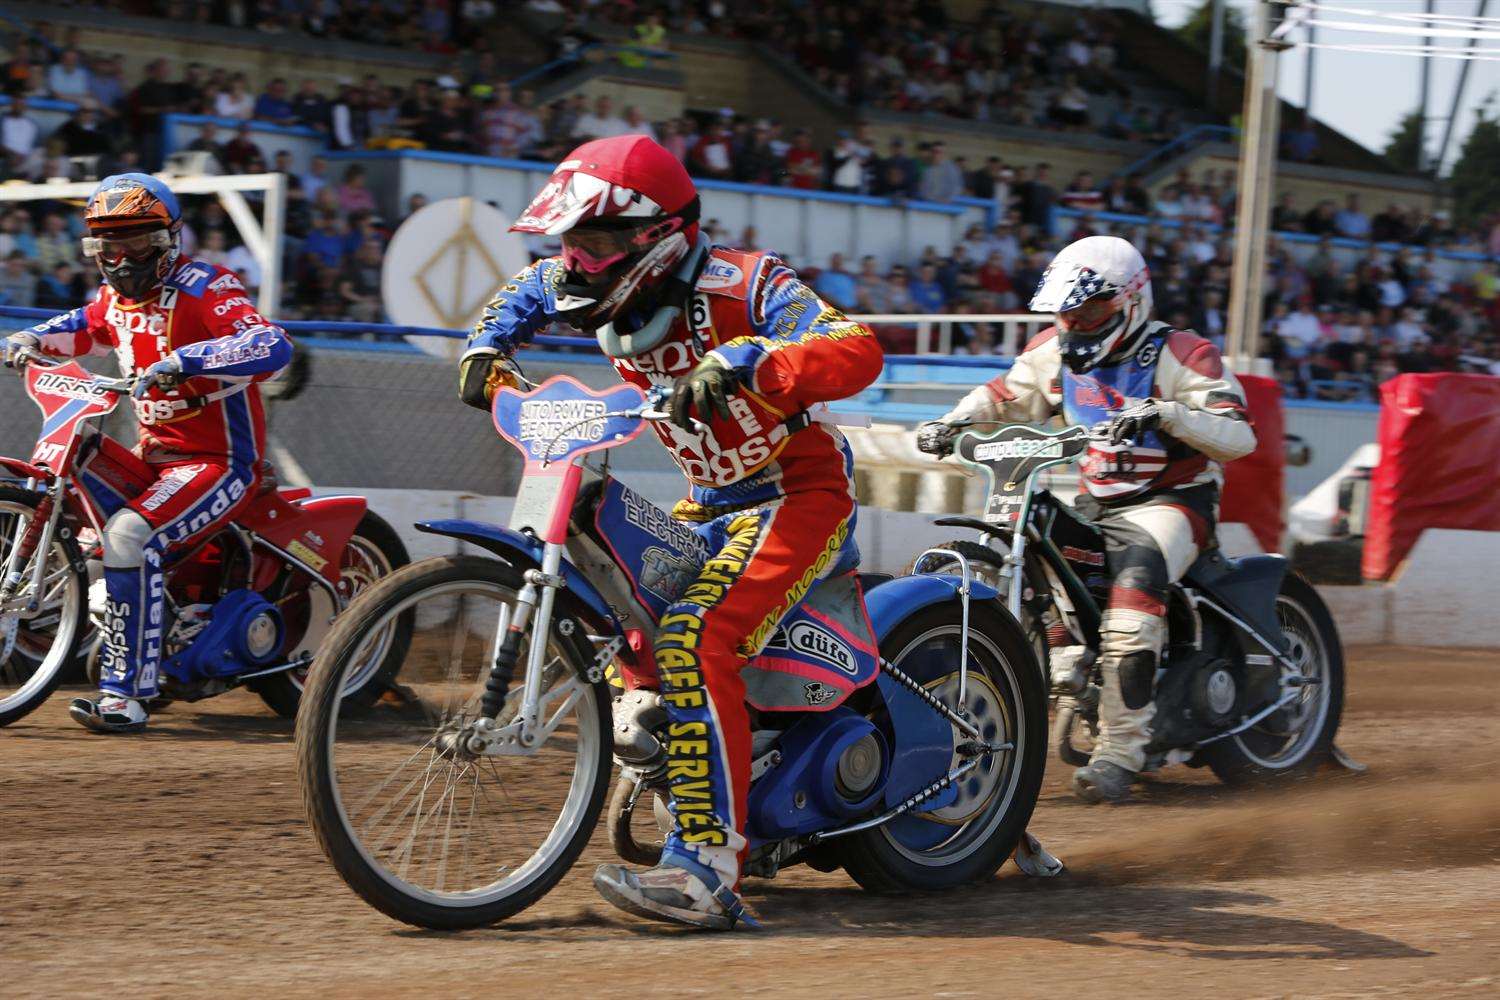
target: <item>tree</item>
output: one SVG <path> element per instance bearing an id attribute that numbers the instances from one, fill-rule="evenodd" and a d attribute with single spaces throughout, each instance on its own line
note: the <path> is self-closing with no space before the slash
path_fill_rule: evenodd
<path id="1" fill-rule="evenodd" d="M 1460 226 L 1473 224 L 1500 210 L 1500 174 L 1494 166 L 1500 162 L 1500 120 L 1490 116 L 1489 101 L 1480 110 L 1473 129 L 1464 143 L 1449 178 L 1449 187 L 1453 194 L 1455 222 Z"/>
<path id="2" fill-rule="evenodd" d="M 1247 58 L 1246 28 L 1241 10 L 1224 0 L 1223 66 L 1244 70 Z M 1183 25 L 1176 29 L 1178 36 L 1209 55 L 1211 47 L 1214 0 L 1203 0 Z"/>
<path id="3" fill-rule="evenodd" d="M 1423 118 L 1420 111 L 1413 111 L 1403 116 L 1389 138 L 1383 156 L 1392 167 L 1404 173 L 1416 174 L 1420 169 Z"/>

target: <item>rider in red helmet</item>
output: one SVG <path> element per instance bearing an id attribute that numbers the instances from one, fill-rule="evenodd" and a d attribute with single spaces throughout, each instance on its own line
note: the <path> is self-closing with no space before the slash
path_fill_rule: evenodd
<path id="1" fill-rule="evenodd" d="M 113 453 L 125 450 L 100 437 L 82 466 L 79 482 L 106 517 L 101 539 L 106 600 L 90 602 L 102 628 L 99 698 L 73 700 L 69 712 L 84 727 L 107 733 L 139 731 L 147 722 L 146 703 L 157 695 L 163 613 L 162 562 L 166 550 L 195 544 L 234 516 L 252 495 L 264 446 L 264 419 L 257 385 L 289 362 L 292 347 L 283 330 L 261 317 L 235 273 L 180 255 L 180 212 L 175 195 L 160 179 L 143 173 L 107 176 L 85 205 L 83 254 L 94 259 L 104 280 L 91 302 L 10 337 L 4 344 L 5 364 L 14 364 L 22 348 L 60 357 L 114 353 L 124 374 L 138 375 L 134 404 L 140 427 L 139 458 Z M 121 493 L 122 479 L 110 470 L 145 460 L 158 478 L 143 492 Z"/>
<path id="2" fill-rule="evenodd" d="M 556 319 L 593 333 L 623 380 L 644 388 L 671 385 L 673 422 L 652 424 L 692 486 L 672 513 L 704 538 L 710 557 L 662 617 L 653 645 L 670 731 L 696 735 L 666 743 L 674 828 L 659 866 L 643 873 L 608 864 L 596 873 L 595 886 L 615 905 L 647 917 L 725 929 L 747 918 L 738 891 L 749 780 L 750 729 L 740 668 L 765 645 L 778 621 L 820 580 L 851 573 L 857 562 L 852 454 L 839 430 L 816 415 L 822 403 L 850 396 L 872 383 L 882 367 L 882 352 L 870 330 L 823 301 L 774 254 L 715 247 L 699 234 L 699 199 L 693 183 L 677 158 L 646 136 L 631 135 L 585 143 L 567 157 L 512 229 L 562 238 L 562 255 L 537 261 L 500 288 L 471 337 L 461 368 L 461 397 L 469 404 L 486 409 L 495 388 L 509 379 L 506 357 Z"/>

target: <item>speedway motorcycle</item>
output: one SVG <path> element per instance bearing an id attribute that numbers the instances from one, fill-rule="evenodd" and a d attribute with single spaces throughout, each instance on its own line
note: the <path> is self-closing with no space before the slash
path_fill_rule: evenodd
<path id="1" fill-rule="evenodd" d="M 266 465 L 254 498 L 230 525 L 186 550 L 168 554 L 165 570 L 165 613 L 158 708 L 173 700 L 194 701 L 246 684 L 283 717 L 295 714 L 311 655 L 337 615 L 357 593 L 409 561 L 403 543 L 391 527 L 355 496 L 311 498 L 307 489 L 279 489 Z M 0 468 L 15 478 L 0 485 L 0 726 L 10 724 L 40 707 L 76 662 L 94 661 L 104 613 L 101 537 L 105 516 L 78 482 L 84 476 L 124 496 L 138 495 L 156 480 L 156 473 L 131 451 L 102 432 L 98 426 L 134 388 L 136 377 L 106 378 L 28 350 L 19 356 L 26 392 L 43 413 L 42 429 L 29 460 L 0 457 Z M 400 661 L 410 625 L 392 629 L 387 643 L 350 674 L 348 697 L 359 703 L 375 699 L 386 690 Z"/>
<path id="2" fill-rule="evenodd" d="M 693 769 L 711 745 L 671 730 L 656 693 L 653 625 L 711 555 L 699 534 L 608 474 L 608 452 L 662 419 L 667 390 L 621 386 L 599 393 L 560 375 L 531 392 L 501 389 L 492 405 L 495 427 L 525 458 L 525 473 L 508 527 L 465 521 L 428 521 L 418 529 L 463 540 L 488 553 L 419 561 L 374 585 L 353 602 L 316 656 L 296 728 L 299 770 L 309 822 L 323 850 L 345 881 L 371 905 L 397 920 L 428 928 L 455 929 L 491 924 L 524 910 L 557 884 L 590 841 L 614 784 L 608 819 L 611 843 L 625 860 L 650 863 L 659 858 L 669 767 Z M 747 874 L 765 877 L 802 862 L 828 872 L 842 867 L 868 889 L 939 888 L 988 877 L 1013 855 L 1029 874 L 1054 874 L 1062 867 L 1024 832 L 1038 795 L 1046 756 L 1046 690 L 1022 631 L 992 590 L 965 573 L 865 579 L 851 573 L 817 582 L 743 669 L 752 724 Z M 400 675 L 407 702 L 341 714 L 347 676 L 402 615 L 418 623 Z"/>
<path id="3" fill-rule="evenodd" d="M 1210 545 L 1169 592 L 1168 631 L 1155 688 L 1156 709 L 1146 771 L 1177 763 L 1208 767 L 1225 783 L 1242 784 L 1307 773 L 1329 759 L 1359 771 L 1334 745 L 1344 700 L 1344 655 L 1335 625 L 1318 592 L 1277 554 L 1230 559 Z M 939 518 L 937 524 L 977 530 L 983 542 L 955 540 L 941 548 L 964 555 L 977 577 L 989 583 L 1024 626 L 1042 664 L 1050 661 L 1051 687 L 1057 710 L 1052 730 L 1058 757 L 1074 767 L 1086 764 L 1097 731 L 1101 680 L 1097 662 L 1100 617 L 1109 593 L 1104 541 L 1095 527 L 1040 485 L 1042 470 L 1076 460 L 1105 429 L 1073 426 L 1052 433 L 1029 425 L 1010 424 L 988 433 L 967 428 L 953 441 L 956 459 L 988 476 L 989 488 L 982 518 Z M 927 556 L 938 568 L 955 565 L 951 556 Z"/>

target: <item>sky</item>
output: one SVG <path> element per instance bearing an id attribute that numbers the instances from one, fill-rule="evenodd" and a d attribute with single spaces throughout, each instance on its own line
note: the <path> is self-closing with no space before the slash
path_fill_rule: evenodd
<path id="1" fill-rule="evenodd" d="M 1298 47 L 1281 54 L 1277 86 L 1282 97 L 1298 107 L 1303 103 L 1305 74 L 1310 54 L 1315 60 L 1312 114 L 1377 152 L 1382 150 L 1401 117 L 1418 106 L 1423 60 L 1413 56 L 1346 52 Z M 1435 57 L 1429 61 L 1431 69 L 1427 131 L 1429 156 L 1437 153 L 1449 115 L 1462 60 Z M 1445 163 L 1450 165 L 1473 124 L 1475 113 L 1491 93 L 1500 91 L 1500 62 L 1474 60 Z M 1319 28 L 1317 42 L 1335 44 L 1419 44 L 1423 39 Z M 1329 5 L 1368 10 L 1421 13 L 1423 0 L 1321 0 Z M 1159 22 L 1171 28 L 1184 22 L 1202 0 L 1150 0 Z M 1471 16 L 1478 10 L 1478 0 L 1435 0 L 1434 13 Z M 1247 26 L 1254 23 L 1250 13 L 1255 0 L 1226 0 L 1244 12 Z M 1493 29 L 1500 35 L 1500 0 L 1492 0 L 1486 15 L 1495 18 Z M 1499 39 L 1477 41 L 1478 50 L 1500 54 Z M 1367 20 L 1356 14 L 1323 12 L 1324 20 Z M 1433 43 L 1461 51 L 1466 42 L 1461 39 L 1433 39 Z M 1293 35 L 1297 42 L 1307 38 L 1304 30 Z"/>

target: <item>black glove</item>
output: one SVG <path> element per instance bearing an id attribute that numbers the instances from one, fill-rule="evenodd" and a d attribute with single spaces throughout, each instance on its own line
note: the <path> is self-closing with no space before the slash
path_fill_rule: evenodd
<path id="1" fill-rule="evenodd" d="M 468 405 L 488 411 L 495 392 L 504 387 L 515 387 L 519 384 L 514 363 L 496 352 L 471 354 L 461 359 L 459 395 L 462 401 Z"/>
<path id="2" fill-rule="evenodd" d="M 1113 417 L 1108 426 L 1107 432 L 1110 443 L 1116 445 L 1135 440 L 1148 431 L 1160 426 L 1161 414 L 1159 401 L 1152 399 L 1145 399 L 1130 405 Z"/>
<path id="3" fill-rule="evenodd" d="M 709 422 L 715 417 L 727 420 L 731 418 L 728 401 L 740 387 L 740 381 L 736 373 L 712 354 L 703 358 L 688 374 L 678 379 L 674 385 L 669 410 L 672 422 L 689 431 L 693 431 L 693 411 L 701 422 Z"/>
<path id="4" fill-rule="evenodd" d="M 916 430 L 916 443 L 918 450 L 939 457 L 951 454 L 953 442 L 958 429 L 943 421 L 928 421 L 919 425 Z"/>

